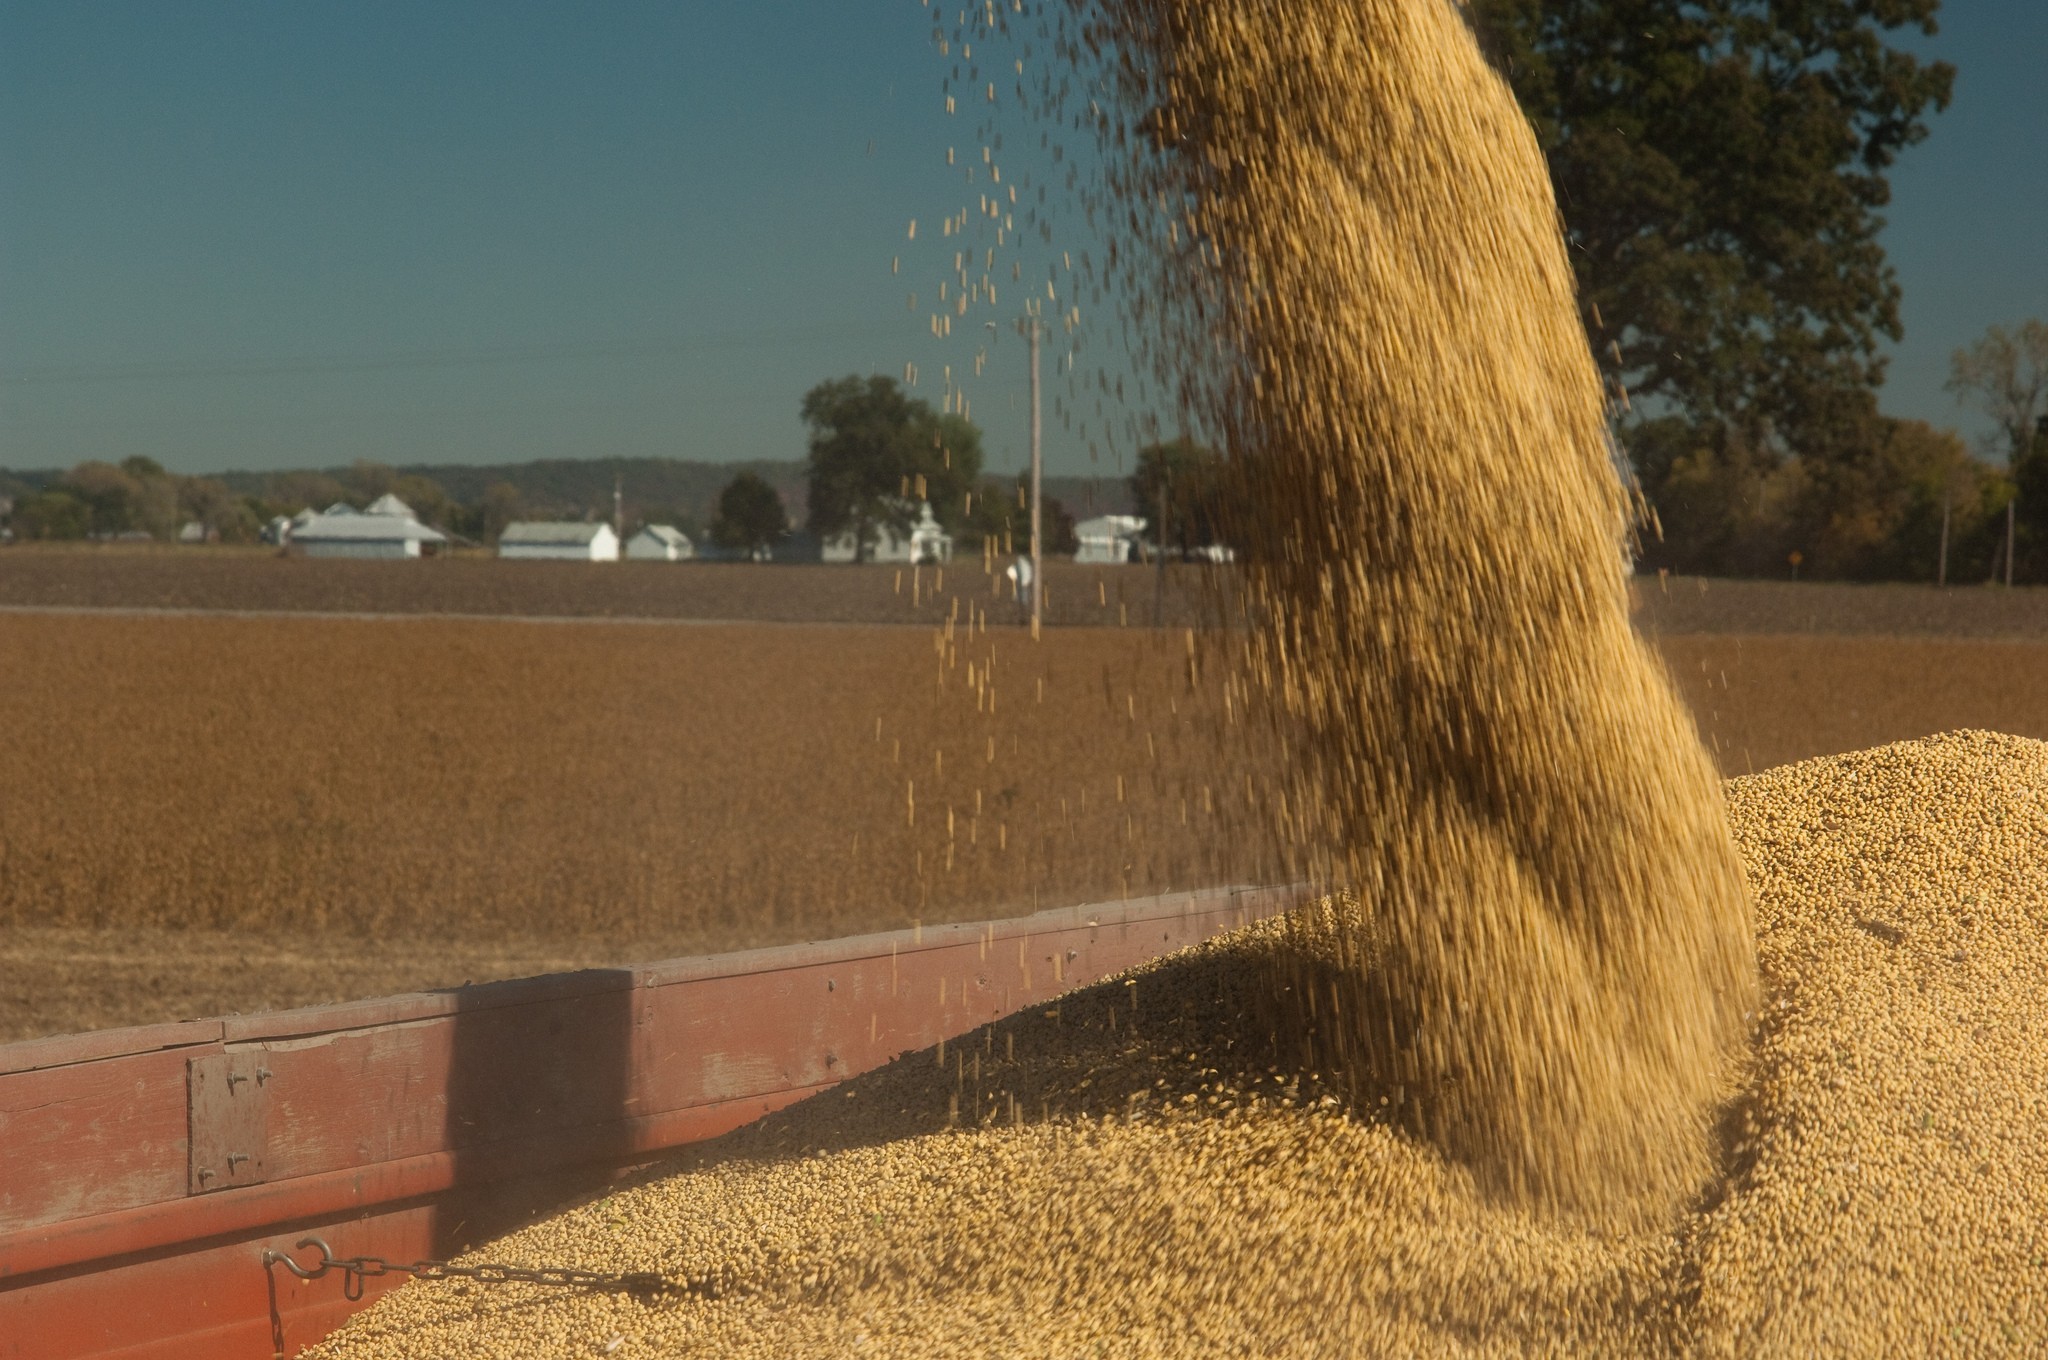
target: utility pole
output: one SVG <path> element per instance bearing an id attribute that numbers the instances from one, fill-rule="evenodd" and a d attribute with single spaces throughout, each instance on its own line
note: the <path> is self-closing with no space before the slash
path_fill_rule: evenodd
<path id="1" fill-rule="evenodd" d="M 1163 627 L 1163 591 L 1168 529 L 1168 490 L 1171 476 L 1170 465 L 1163 460 L 1158 497 L 1158 522 L 1155 537 L 1156 545 L 1155 564 L 1155 592 L 1153 622 L 1155 628 Z"/>
<path id="2" fill-rule="evenodd" d="M 1937 588 L 1944 588 L 1946 584 L 1951 514 L 1953 473 L 1950 469 L 1945 474 L 1938 559 Z"/>
<path id="3" fill-rule="evenodd" d="M 1032 543 L 1032 630 L 1034 638 L 1038 636 L 1042 615 L 1042 603 L 1045 589 L 1042 560 L 1042 470 L 1040 382 L 1040 342 L 1041 328 L 1035 309 L 1029 320 L 1030 355 L 1030 393 L 1031 401 L 1030 434 L 1031 485 L 1030 523 Z"/>
<path id="4" fill-rule="evenodd" d="M 622 474 L 615 474 L 614 497 L 614 515 L 613 528 L 623 548 L 624 534 L 622 484 Z"/>
<path id="5" fill-rule="evenodd" d="M 2015 495 L 2009 499 L 2005 508 L 2006 516 L 2004 578 L 2005 587 L 2010 588 L 2013 583 L 2016 490 Z"/>

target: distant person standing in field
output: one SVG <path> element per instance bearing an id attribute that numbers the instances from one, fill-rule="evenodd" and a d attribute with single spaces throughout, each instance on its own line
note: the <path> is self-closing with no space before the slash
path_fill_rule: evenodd
<path id="1" fill-rule="evenodd" d="M 1021 609 L 1028 615 L 1032 606 L 1032 592 L 1035 587 L 1030 558 L 1025 555 L 1019 555 L 1012 566 L 1007 569 L 1006 576 L 1014 583 L 1016 590 L 1016 597 Z"/>

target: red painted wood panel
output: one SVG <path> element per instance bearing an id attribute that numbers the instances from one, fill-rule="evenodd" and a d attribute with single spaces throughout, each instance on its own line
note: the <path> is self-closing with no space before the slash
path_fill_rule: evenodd
<path id="1" fill-rule="evenodd" d="M 71 1046 L 45 1041 L 26 1061 L 0 1056 L 0 1353 L 146 1357 L 271 1355 L 270 1289 L 259 1263 L 262 1244 L 295 1241 L 301 1223 L 346 1222 L 358 1249 L 396 1259 L 455 1250 L 483 1221 L 477 1208 L 516 1185 L 569 1184 L 718 1133 L 873 1066 L 1290 904 L 1293 891 L 1216 891 L 1021 918 L 585 973 L 214 1022 L 218 1029 L 163 1027 Z M 243 1074 L 229 1101 L 208 1085 L 191 1118 L 228 1108 L 234 1129 L 202 1128 L 221 1158 L 260 1128 L 260 1157 L 237 1165 L 264 1181 L 213 1191 L 218 1175 L 187 1190 L 187 1060 L 208 1054 L 211 1075 Z M 347 1314 L 338 1279 L 305 1285 L 280 1275 L 279 1317 L 292 1333 L 289 1351 Z"/>
<path id="2" fill-rule="evenodd" d="M 132 1266 L 114 1299 L 103 1273 L 85 1271 L 47 1280 L 35 1289 L 0 1292 L 0 1360 L 57 1360 L 62 1357 L 148 1356 L 155 1360 L 226 1360 L 273 1355 L 273 1297 L 287 1356 L 321 1338 L 363 1305 L 343 1299 L 338 1277 L 302 1282 L 282 1268 L 264 1269 L 261 1256 L 266 1247 L 291 1252 L 301 1236 L 320 1235 L 338 1255 L 375 1254 L 408 1262 L 432 1254 L 436 1213 L 432 1205 L 412 1205 L 370 1218 L 311 1221 L 277 1232 L 209 1245 Z M 369 1298 L 403 1281 L 399 1276 L 370 1282 Z M 294 1258 L 309 1264 L 316 1254 L 297 1250 Z"/>
<path id="3" fill-rule="evenodd" d="M 627 1165 L 692 1142 L 716 1137 L 784 1105 L 826 1088 L 798 1088 L 567 1132 L 546 1140 L 517 1139 L 209 1194 L 0 1235 L 0 1298 L 25 1279 L 57 1273 L 85 1263 L 127 1261 L 185 1242 L 259 1231 L 275 1224 L 334 1214 L 344 1209 L 373 1214 L 386 1205 L 440 1195 L 464 1186 L 489 1185 L 590 1164 Z"/>
<path id="4" fill-rule="evenodd" d="M 12 1072 L 0 1077 L 0 1234 L 186 1196 L 187 1103 L 186 1070 L 188 1054 L 219 1051 L 217 1046 L 197 1046 L 113 1057 L 85 1063 Z"/>
<path id="5" fill-rule="evenodd" d="M 24 1041 L 0 1045 L 0 1075 L 98 1060 L 105 1058 L 220 1041 L 225 1023 L 220 1018 L 114 1029 Z"/>

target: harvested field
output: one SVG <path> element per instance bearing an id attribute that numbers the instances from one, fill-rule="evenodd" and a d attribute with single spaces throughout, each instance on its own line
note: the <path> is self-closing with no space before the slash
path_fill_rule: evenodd
<path id="1" fill-rule="evenodd" d="M 10 930 L 6 985 L 8 1038 L 98 1024 L 276 1004 L 552 966 L 725 950 L 1255 877 L 1219 833 L 1243 785 L 1213 786 L 1197 731 L 1209 712 L 1173 633 L 1081 629 L 993 638 L 994 670 L 958 666 L 944 636 L 927 629 L 568 626 L 536 623 L 27 616 L 0 616 L 0 712 L 12 775 L 0 788 L 0 919 Z M 139 987 L 116 1009 L 64 1010 L 34 940 L 63 958 L 161 950 L 163 936 L 116 944 L 134 929 L 193 931 L 197 951 L 234 959 L 258 935 L 288 954 L 336 957 L 325 981 L 293 996 L 279 976 L 214 992 L 205 965 L 161 995 Z M 439 978 L 411 964 L 374 982 L 364 963 L 395 940 L 494 942 L 443 956 Z M 19 1008 L 40 994 L 57 1010 Z"/>
<path id="2" fill-rule="evenodd" d="M 246 550 L 109 548 L 24 546 L 0 550 L 0 606 L 30 608 L 309 612 L 936 625 L 969 602 L 987 610 L 993 625 L 1022 618 L 1012 598 L 1001 595 L 979 556 L 941 568 L 703 563 L 505 561 L 475 554 L 410 562 L 307 558 Z M 1207 600 L 1201 566 L 1170 566 L 1161 585 L 1150 568 L 1048 563 L 1047 620 L 1056 625 L 1119 626 L 1151 623 L 1156 599 L 1169 626 L 1197 622 Z"/>
<path id="3" fill-rule="evenodd" d="M 523 938 L 483 930 L 468 938 L 426 940 L 398 929 L 373 938 L 265 927 L 233 931 L 131 927 L 109 928 L 16 925 L 0 929 L 0 1043 L 50 1034 L 77 1033 L 157 1021 L 254 1012 L 577 969 L 618 962 L 625 954 L 610 942 L 560 937 Z"/>
<path id="4" fill-rule="evenodd" d="M 487 622 L 81 618 L 0 616 L 0 707 L 12 775 L 0 788 L 0 1039 L 265 1008 L 892 927 L 911 919 L 916 864 L 876 854 L 856 881 L 832 854 L 804 852 L 826 822 L 892 829 L 903 814 L 890 746 L 877 755 L 873 717 L 897 713 L 908 750 L 915 704 L 889 685 L 932 655 L 927 630 L 575 627 Z M 1929 638 L 1665 637 L 1660 646 L 1726 775 L 1969 725 L 2048 739 L 2048 646 Z M 1080 792 L 1115 803 L 1109 752 L 1129 751 L 1102 689 L 1104 670 L 1154 657 L 1149 633 L 1051 633 L 1043 645 L 1075 687 L 1049 690 L 1047 726 L 1018 744 L 1042 785 L 1001 784 L 1057 813 L 1056 784 L 1069 788 L 1073 835 L 1041 905 L 1117 893 L 1116 873 L 1090 859 L 1113 847 L 1120 827 L 1080 815 Z M 1029 910 L 1007 879 L 965 877 L 923 919 Z M 572 772 L 568 784 L 533 785 L 539 771 Z"/>
<path id="5" fill-rule="evenodd" d="M 2048 646 L 2026 642 L 1968 641 L 1934 637 L 1666 635 L 1657 644 L 1724 776 L 1750 774 L 1786 763 L 1965 727 L 2048 740 Z"/>
<path id="6" fill-rule="evenodd" d="M 1635 578 L 1630 593 L 1637 630 L 1653 637 L 1705 634 L 1773 634 L 2048 639 L 2048 589 L 2027 586 L 2009 590 L 1983 585 L 1944 588 L 1900 583 L 1854 584 L 1648 576 Z"/>
<path id="7" fill-rule="evenodd" d="M 329 1360 L 445 1355 L 1527 1355 L 2038 1355 L 2048 1339 L 2048 746 L 1971 732 L 1795 765 L 1727 785 L 1731 818 L 1757 905 L 1763 1006 L 1716 1182 L 1676 1219 L 1636 1233 L 1535 1219 L 1480 1194 L 1468 1172 L 1397 1129 L 1398 1091 L 1352 1102 L 1274 1060 L 1254 979 L 1282 937 L 1257 927 L 857 1079 L 479 1251 L 478 1258 L 522 1264 L 659 1272 L 700 1292 L 652 1300 L 443 1281 L 406 1285 L 310 1354 Z"/>
<path id="8" fill-rule="evenodd" d="M 950 611 L 955 593 L 990 607 L 991 624 L 1004 621 L 979 558 L 948 567 L 943 582 L 930 567 L 917 572 L 885 566 L 510 562 L 473 554 L 419 562 L 316 560 L 248 550 L 17 545 L 0 550 L 0 607 L 626 618 L 776 622 L 939 623 Z M 1638 577 L 1631 594 L 1638 628 L 1651 636 L 1739 633 L 1899 635 L 2048 639 L 2048 589 L 1775 582 Z M 1211 593 L 1203 583 L 1213 568 L 1167 567 L 1163 592 L 1150 566 L 1105 567 L 1047 562 L 1049 622 L 1062 626 L 1149 625 L 1158 592 L 1168 626 L 1187 626 L 1205 615 Z"/>

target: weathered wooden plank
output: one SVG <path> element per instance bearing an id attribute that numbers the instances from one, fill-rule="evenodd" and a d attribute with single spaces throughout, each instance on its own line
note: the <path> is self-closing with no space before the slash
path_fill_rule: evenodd
<path id="1" fill-rule="evenodd" d="M 89 1356 L 105 1360 L 227 1360 L 232 1357 L 271 1357 L 274 1352 L 272 1309 L 274 1302 L 282 1353 L 289 1356 L 322 1337 L 380 1293 L 403 1282 L 402 1275 L 369 1281 L 365 1302 L 343 1299 L 338 1277 L 303 1282 L 282 1268 L 264 1269 L 261 1256 L 266 1247 L 293 1253 L 300 1237 L 321 1235 L 338 1255 L 377 1254 L 405 1262 L 433 1254 L 437 1209 L 415 1204 L 377 1215 L 308 1223 L 137 1263 L 121 1273 L 117 1296 L 110 1297 L 107 1276 L 89 1272 L 46 1280 L 34 1289 L 0 1292 L 0 1360 L 43 1360 Z M 309 1264 L 316 1254 L 297 1249 L 294 1258 Z"/>
<path id="2" fill-rule="evenodd" d="M 629 973 L 594 977 L 597 989 L 526 991 L 527 1001 L 358 1029 L 229 1045 L 230 1053 L 258 1053 L 266 1070 L 269 1122 L 266 1179 L 274 1181 L 504 1139 L 530 1138 L 551 1130 L 614 1121 L 627 1114 L 633 1002 Z"/>
<path id="3" fill-rule="evenodd" d="M 0 1044 L 0 1076 L 171 1048 L 219 1042 L 224 1028 L 220 1018 L 129 1027 Z"/>
<path id="4" fill-rule="evenodd" d="M 229 1017 L 216 1022 L 223 1027 L 222 1039 L 230 1043 L 322 1034 L 549 1001 L 569 997 L 621 990 L 636 985 L 633 970 L 604 968 L 580 970 L 478 984 L 463 987 Z"/>
<path id="5" fill-rule="evenodd" d="M 162 1049 L 76 1064 L 15 1072 L 0 1076 L 0 1232 L 43 1225 L 184 1197 L 187 1189 L 187 1058 L 194 1053 L 219 1052 L 218 1045 Z"/>
<path id="6" fill-rule="evenodd" d="M 446 1015 L 310 1036 L 232 1045 L 229 1051 L 255 1053 L 272 1074 L 267 1085 L 267 1181 L 278 1181 L 340 1169 L 393 1161 L 441 1150 L 446 1146 L 447 1088 L 454 1022 Z"/>
<path id="7" fill-rule="evenodd" d="M 384 1206 L 493 1186 L 595 1164 L 621 1166 L 647 1161 L 669 1150 L 726 1133 L 776 1109 L 828 1088 L 797 1088 L 564 1132 L 548 1138 L 511 1140 L 158 1203 L 46 1227 L 0 1233 L 0 1294 L 85 1263 L 102 1262 L 110 1271 L 177 1244 L 259 1231 L 270 1225 L 336 1215 L 344 1210 L 373 1215 Z"/>

